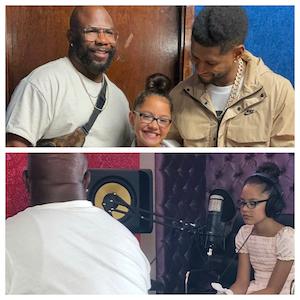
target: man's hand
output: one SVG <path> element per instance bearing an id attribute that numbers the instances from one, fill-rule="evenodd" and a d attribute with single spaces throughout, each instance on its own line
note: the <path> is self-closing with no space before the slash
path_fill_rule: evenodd
<path id="1" fill-rule="evenodd" d="M 6 146 L 9 147 L 30 147 L 32 146 L 30 142 L 22 137 L 15 134 L 9 133 L 7 133 L 6 136 Z"/>

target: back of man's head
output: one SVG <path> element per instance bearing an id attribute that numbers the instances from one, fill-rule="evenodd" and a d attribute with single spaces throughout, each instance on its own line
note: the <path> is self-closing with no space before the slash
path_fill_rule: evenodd
<path id="1" fill-rule="evenodd" d="M 235 6 L 215 6 L 209 7 L 209 6 L 202 9 L 194 21 L 192 32 L 192 37 L 196 42 L 205 47 L 215 47 L 219 46 L 222 53 L 225 53 L 233 47 L 240 44 L 244 44 L 248 28 L 248 21 L 246 13 L 241 7 Z"/>
<path id="2" fill-rule="evenodd" d="M 31 201 L 32 205 L 56 202 L 61 202 L 73 200 L 78 200 L 86 197 L 85 190 L 88 184 L 87 171 L 87 160 L 84 154 L 76 153 L 32 153 L 28 155 L 28 169 L 26 175 L 26 184 L 31 196 Z"/>

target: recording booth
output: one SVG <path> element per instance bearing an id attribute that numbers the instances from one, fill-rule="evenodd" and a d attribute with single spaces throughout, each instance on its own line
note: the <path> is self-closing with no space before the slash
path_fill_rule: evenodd
<path id="1" fill-rule="evenodd" d="M 156 237 L 156 278 L 152 278 L 152 290 L 156 293 L 197 293 L 204 294 L 215 293 L 211 286 L 211 282 L 219 282 L 228 287 L 235 281 L 237 266 L 237 256 L 235 252 L 235 237 L 239 229 L 243 225 L 243 221 L 235 205 L 240 193 L 244 180 L 263 162 L 268 161 L 275 162 L 282 170 L 281 181 L 284 191 L 286 206 L 285 211 L 279 217 L 278 221 L 285 225 L 294 226 L 294 181 L 293 177 L 294 159 L 293 154 L 219 154 L 155 154 L 155 181 L 153 181 L 151 170 L 110 170 L 92 169 L 92 180 L 89 190 L 89 198 L 95 205 L 104 209 L 135 233 L 150 233 L 153 228 L 153 222 L 156 223 L 155 231 Z M 152 184 L 155 184 L 155 195 L 152 195 Z M 151 205 L 155 198 L 155 206 Z"/>
<path id="2" fill-rule="evenodd" d="M 207 220 L 208 198 L 210 192 L 217 188 L 222 188 L 230 194 L 235 204 L 239 196 L 244 181 L 263 162 L 268 161 L 276 163 L 282 172 L 280 182 L 283 189 L 286 207 L 279 218 L 284 224 L 293 226 L 294 214 L 294 154 L 282 153 L 271 153 L 265 154 L 261 153 L 239 154 L 214 153 L 216 154 L 156 154 L 156 203 L 155 207 L 156 211 L 162 214 L 197 222 L 204 226 Z M 163 283 L 163 293 L 212 293 L 210 283 L 223 274 L 224 268 L 228 268 L 222 279 L 226 285 L 234 281 L 236 273 L 236 266 L 234 240 L 236 234 L 243 223 L 238 212 L 226 225 L 225 240 L 225 249 L 217 249 L 212 256 L 207 256 L 206 251 L 203 247 L 203 236 L 186 232 L 182 232 L 161 226 L 156 226 L 156 248 L 161 249 L 157 256 L 156 266 L 157 274 L 157 280 Z"/>

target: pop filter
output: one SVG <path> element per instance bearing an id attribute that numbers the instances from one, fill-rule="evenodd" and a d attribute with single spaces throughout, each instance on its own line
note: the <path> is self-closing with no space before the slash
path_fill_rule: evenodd
<path id="1" fill-rule="evenodd" d="M 230 221 L 235 215 L 236 211 L 231 197 L 225 190 L 221 189 L 215 189 L 210 193 L 208 207 L 208 212 L 206 224 L 206 228 L 205 235 L 206 233 L 205 244 L 205 248 L 207 251 L 207 255 L 211 256 L 215 250 L 220 250 L 223 252 L 225 251 L 226 223 Z"/>
<path id="2" fill-rule="evenodd" d="M 212 195 L 217 195 L 222 197 L 223 199 L 222 198 L 223 204 L 222 202 L 221 221 L 224 222 L 228 222 L 232 220 L 236 213 L 236 209 L 232 198 L 226 190 L 222 189 L 215 189 L 210 193 L 210 197 L 214 196 Z"/>

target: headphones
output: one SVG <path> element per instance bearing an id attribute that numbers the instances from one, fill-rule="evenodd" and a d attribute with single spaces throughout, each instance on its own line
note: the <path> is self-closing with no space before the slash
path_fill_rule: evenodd
<path id="1" fill-rule="evenodd" d="M 245 183 L 249 181 L 250 178 L 258 178 L 262 181 L 260 182 L 267 184 L 268 188 L 271 190 L 269 197 L 269 199 L 266 203 L 265 211 L 267 216 L 267 217 L 274 218 L 278 216 L 281 212 L 285 206 L 283 196 L 283 192 L 278 182 L 277 182 L 271 177 L 264 173 L 259 173 L 257 172 L 248 177 Z"/>

